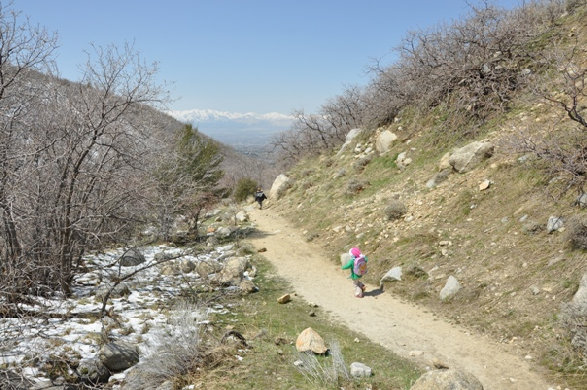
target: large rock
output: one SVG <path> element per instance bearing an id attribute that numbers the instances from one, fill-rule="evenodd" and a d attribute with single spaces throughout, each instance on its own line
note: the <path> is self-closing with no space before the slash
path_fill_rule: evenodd
<path id="1" fill-rule="evenodd" d="M 472 170 L 484 160 L 492 156 L 494 151 L 494 146 L 491 142 L 475 141 L 461 148 L 454 150 L 449 159 L 449 163 L 456 172 L 463 173 L 468 172 Z"/>
<path id="2" fill-rule="evenodd" d="M 120 265 L 123 266 L 134 266 L 139 265 L 145 262 L 145 258 L 143 254 L 136 248 L 132 248 L 130 249 L 124 253 L 120 259 Z"/>
<path id="3" fill-rule="evenodd" d="M 79 375 L 81 380 L 85 383 L 95 384 L 108 382 L 110 376 L 110 372 L 102 362 L 99 358 L 94 357 L 92 358 L 82 359 L 79 364 L 77 371 Z"/>
<path id="4" fill-rule="evenodd" d="M 381 132 L 377 138 L 375 146 L 377 151 L 381 154 L 383 154 L 389 151 L 394 142 L 398 139 L 397 135 L 388 130 L 384 130 L 386 131 Z"/>
<path id="5" fill-rule="evenodd" d="M 579 287 L 572 299 L 573 304 L 583 308 L 587 308 L 587 271 L 583 276 L 580 283 Z"/>
<path id="6" fill-rule="evenodd" d="M 291 179 L 285 175 L 281 174 L 276 177 L 271 188 L 269 197 L 272 199 L 278 200 L 285 192 L 291 185 Z"/>
<path id="7" fill-rule="evenodd" d="M 249 216 L 246 212 L 241 210 L 235 215 L 235 219 L 239 222 L 241 223 L 249 221 Z"/>
<path id="8" fill-rule="evenodd" d="M 457 279 L 454 276 L 450 275 L 445 285 L 441 291 L 440 294 L 440 299 L 443 301 L 449 300 L 455 296 L 461 288 L 461 286 Z"/>
<path id="9" fill-rule="evenodd" d="M 317 354 L 322 354 L 327 353 L 328 349 L 325 344 L 324 341 L 320 335 L 310 327 L 302 331 L 298 337 L 296 341 L 296 348 L 298 352 L 308 352 L 310 351 Z"/>
<path id="10" fill-rule="evenodd" d="M 208 260 L 203 260 L 198 262 L 195 269 L 199 276 L 203 278 L 207 278 L 211 274 L 219 272 L 223 269 L 223 265 L 215 260 L 212 259 Z"/>
<path id="11" fill-rule="evenodd" d="M 139 351 L 136 345 L 126 342 L 112 342 L 103 346 L 98 356 L 105 367 L 114 372 L 117 372 L 125 370 L 133 366 L 139 362 Z"/>
<path id="12" fill-rule="evenodd" d="M 95 298 L 101 300 L 106 297 L 107 294 L 110 293 L 109 297 L 110 299 L 123 297 L 128 296 L 132 293 L 131 292 L 128 284 L 124 282 L 120 282 L 115 287 L 113 284 L 107 283 L 101 284 L 95 292 Z"/>
<path id="13" fill-rule="evenodd" d="M 400 266 L 396 266 L 391 269 L 381 278 L 380 283 L 381 284 L 385 282 L 388 282 L 401 281 L 402 273 L 402 267 Z"/>
<path id="14" fill-rule="evenodd" d="M 479 380 L 471 374 L 452 369 L 446 370 L 438 370 L 430 371 L 422 375 L 413 385 L 410 390 L 483 390 L 483 386 Z"/>
<path id="15" fill-rule="evenodd" d="M 216 230 L 215 235 L 221 238 L 227 238 L 232 234 L 232 230 L 228 227 L 221 227 Z"/>
<path id="16" fill-rule="evenodd" d="M 346 135 L 345 142 L 340 149 L 337 154 L 337 156 L 341 154 L 356 137 L 360 134 L 362 130 L 357 128 L 353 129 L 351 129 Z"/>
<path id="17" fill-rule="evenodd" d="M 372 371 L 371 367 L 359 362 L 353 362 L 350 366 L 350 374 L 355 378 L 359 378 L 368 377 L 372 376 Z"/>
<path id="18" fill-rule="evenodd" d="M 562 217 L 556 216 L 550 216 L 547 222 L 547 227 L 546 229 L 548 233 L 550 233 L 561 230 L 564 226 L 564 221 Z"/>
<path id="19" fill-rule="evenodd" d="M 222 271 L 218 280 L 222 284 L 231 284 L 238 285 L 242 279 L 244 271 L 247 269 L 249 263 L 247 258 L 243 257 L 233 257 L 228 260 L 225 265 Z"/>

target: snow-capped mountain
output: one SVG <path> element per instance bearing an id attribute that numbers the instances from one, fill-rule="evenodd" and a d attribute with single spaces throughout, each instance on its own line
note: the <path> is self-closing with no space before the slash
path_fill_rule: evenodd
<path id="1" fill-rule="evenodd" d="M 289 129 L 294 120 L 293 116 L 275 112 L 262 114 L 251 112 L 244 113 L 221 111 L 209 109 L 192 109 L 180 111 L 176 110 L 172 111 L 167 111 L 169 115 L 182 122 L 189 123 L 196 127 L 203 133 L 223 143 L 233 146 L 259 146 L 266 145 L 270 140 L 272 136 L 278 133 Z"/>

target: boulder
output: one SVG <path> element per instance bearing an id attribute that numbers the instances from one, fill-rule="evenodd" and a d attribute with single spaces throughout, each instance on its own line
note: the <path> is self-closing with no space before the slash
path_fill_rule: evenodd
<path id="1" fill-rule="evenodd" d="M 441 171 L 448 169 L 452 169 L 452 167 L 450 164 L 450 152 L 446 152 L 441 158 L 438 166 L 438 170 Z"/>
<path id="2" fill-rule="evenodd" d="M 558 216 L 550 216 L 547 222 L 547 233 L 553 233 L 553 232 L 561 230 L 562 227 L 563 229 L 564 223 L 564 222 L 562 218 Z"/>
<path id="3" fill-rule="evenodd" d="M 350 366 L 350 374 L 355 378 L 359 378 L 368 377 L 372 376 L 372 369 L 368 366 L 362 363 L 358 362 L 353 362 Z"/>
<path id="4" fill-rule="evenodd" d="M 190 260 L 186 259 L 185 259 L 181 261 L 180 267 L 182 272 L 185 273 L 190 273 L 194 270 L 196 266 L 194 262 Z"/>
<path id="5" fill-rule="evenodd" d="M 449 369 L 447 370 L 436 370 L 430 371 L 422 375 L 412 386 L 409 390 L 483 390 L 483 386 L 479 380 L 471 374 L 453 369 Z"/>
<path id="6" fill-rule="evenodd" d="M 328 349 L 325 344 L 324 341 L 320 335 L 310 327 L 302 331 L 298 337 L 296 341 L 296 348 L 298 352 L 312 352 L 316 354 L 322 354 L 327 353 Z"/>
<path id="7" fill-rule="evenodd" d="M 110 291 L 109 299 L 118 298 L 128 296 L 132 293 L 131 292 L 128 284 L 124 282 L 120 282 L 120 283 L 113 287 L 113 284 L 107 283 L 102 284 L 95 292 L 95 298 L 100 300 L 104 298 L 109 291 Z"/>
<path id="8" fill-rule="evenodd" d="M 345 142 L 337 153 L 337 156 L 341 155 L 342 153 L 356 137 L 360 134 L 362 130 L 358 128 L 354 128 L 356 129 L 351 129 L 346 135 Z"/>
<path id="9" fill-rule="evenodd" d="M 402 267 L 398 266 L 391 268 L 380 280 L 380 285 L 384 283 L 384 282 L 388 282 L 401 281 L 402 273 Z"/>
<path id="10" fill-rule="evenodd" d="M 394 142 L 398 139 L 397 135 L 388 130 L 385 130 L 378 135 L 375 146 L 377 151 L 381 154 L 383 154 L 389 151 Z"/>
<path id="11" fill-rule="evenodd" d="M 216 273 L 222 271 L 224 265 L 215 260 L 205 260 L 197 263 L 195 269 L 198 275 L 203 278 L 207 278 L 208 275 Z"/>
<path id="12" fill-rule="evenodd" d="M 103 365 L 111 371 L 117 372 L 125 370 L 133 366 L 139 362 L 139 351 L 137 345 L 126 342 L 117 341 L 110 343 L 104 345 L 100 351 L 99 357 Z"/>
<path id="13" fill-rule="evenodd" d="M 440 292 L 440 298 L 443 302 L 444 301 L 448 300 L 455 296 L 461 288 L 461 286 L 457 279 L 454 276 L 450 275 L 445 285 L 441 291 Z"/>
<path id="14" fill-rule="evenodd" d="M 396 160 L 396 164 L 398 168 L 402 170 L 412 163 L 412 159 L 408 157 L 407 156 L 407 152 L 402 152 L 397 156 Z"/>
<path id="15" fill-rule="evenodd" d="M 581 280 L 579 287 L 572 299 L 573 304 L 583 308 L 587 308 L 587 272 L 585 272 Z"/>
<path id="16" fill-rule="evenodd" d="M 279 174 L 276 178 L 273 183 L 271 188 L 269 197 L 273 199 L 278 200 L 285 192 L 291 185 L 291 179 L 283 174 Z"/>
<path id="17" fill-rule="evenodd" d="M 235 219 L 239 222 L 241 223 L 249 221 L 249 217 L 247 213 L 244 211 L 240 211 L 235 215 Z"/>
<path id="18" fill-rule="evenodd" d="M 469 172 L 479 165 L 484 160 L 492 156 L 494 151 L 494 146 L 491 142 L 475 141 L 461 148 L 454 150 L 449 159 L 449 163 L 455 171 L 462 173 Z"/>
<path id="19" fill-rule="evenodd" d="M 161 272 L 160 270 L 161 275 L 172 276 L 181 274 L 181 271 L 176 264 L 172 263 L 165 263 L 161 268 Z"/>
<path id="20" fill-rule="evenodd" d="M 239 287 L 242 293 L 245 294 L 250 294 L 259 291 L 259 289 L 252 281 L 248 280 L 244 280 L 240 283 Z"/>
<path id="21" fill-rule="evenodd" d="M 233 257 L 229 258 L 220 274 L 219 280 L 218 281 L 222 284 L 239 284 L 242 279 L 244 271 L 247 269 L 249 263 L 247 257 Z"/>
<path id="22" fill-rule="evenodd" d="M 216 235 L 221 238 L 227 238 L 232 234 L 232 230 L 230 228 L 226 227 L 221 227 L 216 230 L 215 235 Z"/>
<path id="23" fill-rule="evenodd" d="M 145 258 L 141 251 L 136 248 L 131 248 L 122 255 L 120 259 L 120 266 L 136 266 L 145 262 Z"/>
<path id="24" fill-rule="evenodd" d="M 110 372 L 102 362 L 99 358 L 93 357 L 94 358 L 83 359 L 81 360 L 77 369 L 79 375 L 82 382 L 87 383 L 93 384 L 104 383 L 108 382 L 110 376 Z"/>

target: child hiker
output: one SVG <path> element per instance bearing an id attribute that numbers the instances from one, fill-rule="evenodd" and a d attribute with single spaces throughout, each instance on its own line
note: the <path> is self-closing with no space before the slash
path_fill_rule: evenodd
<path id="1" fill-rule="evenodd" d="M 366 287 L 359 279 L 367 272 L 367 257 L 361 253 L 360 249 L 356 247 L 352 247 L 349 251 L 351 258 L 346 264 L 342 266 L 342 269 L 350 269 L 350 279 L 352 279 L 355 287 L 355 297 L 359 298 L 363 298 L 363 293 Z"/>

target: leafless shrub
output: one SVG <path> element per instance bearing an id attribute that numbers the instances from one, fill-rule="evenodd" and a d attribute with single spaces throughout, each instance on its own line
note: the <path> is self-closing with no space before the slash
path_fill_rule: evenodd
<path id="1" fill-rule="evenodd" d="M 68 296 L 75 268 L 81 265 L 81 259 L 86 249 L 129 236 L 145 213 L 149 156 L 156 153 L 156 143 L 149 144 L 153 132 L 149 104 L 158 104 L 162 92 L 153 81 L 155 66 L 146 65 L 132 47 L 94 47 L 88 57 L 82 82 L 78 84 L 63 81 L 33 71 L 47 69 L 56 40 L 28 24 L 18 25 L 15 14 L 5 8 L 0 8 L 0 38 L 1 42 L 0 71 L 0 209 L 0 281 L 3 307 L 14 314 L 14 303 L 32 299 L 28 294 L 47 294 L 59 289 Z"/>
<path id="2" fill-rule="evenodd" d="M 127 384 L 133 388 L 154 389 L 164 382 L 192 371 L 204 360 L 209 348 L 204 345 L 199 324 L 205 319 L 205 312 L 199 307 L 183 302 L 174 309 L 168 324 L 165 328 L 161 328 L 158 334 L 149 342 L 146 353 L 140 364 L 132 369 L 139 371 L 138 375 L 128 375 Z"/>
<path id="3" fill-rule="evenodd" d="M 554 42 L 552 49 L 545 52 L 541 57 L 545 71 L 532 76 L 533 93 L 557 107 L 562 108 L 570 119 L 580 124 L 585 131 L 587 127 L 586 106 L 585 98 L 587 93 L 586 85 L 587 69 L 581 59 L 581 47 L 576 36 L 571 44 L 563 41 Z"/>
<path id="4" fill-rule="evenodd" d="M 400 218 L 407 212 L 407 208 L 404 203 L 398 200 L 391 200 L 385 208 L 385 216 L 386 216 L 388 220 L 392 221 Z"/>
<path id="5" fill-rule="evenodd" d="M 298 360 L 302 363 L 296 367 L 308 381 L 315 385 L 330 386 L 334 384 L 338 384 L 339 380 L 349 381 L 350 377 L 340 346 L 337 341 L 333 341 L 330 345 L 328 357 L 324 357 L 324 362 L 321 362 L 313 353 L 298 353 Z M 325 359 L 329 358 L 333 361 L 329 362 Z"/>
<path id="6" fill-rule="evenodd" d="M 355 195 L 361 191 L 365 188 L 367 184 L 363 181 L 356 178 L 352 178 L 347 182 L 346 189 L 346 194 L 349 195 Z"/>
<path id="7" fill-rule="evenodd" d="M 573 248 L 578 249 L 587 250 L 587 216 L 576 216 L 568 221 L 567 237 Z"/>
<path id="8" fill-rule="evenodd" d="M 545 172 L 549 178 L 554 179 L 552 183 L 556 189 L 554 196 L 559 198 L 570 190 L 574 190 L 578 193 L 583 193 L 587 179 L 587 140 L 583 130 L 575 128 L 557 130 L 554 124 L 549 132 L 531 131 L 522 131 L 509 141 L 510 147 L 515 151 L 521 153 L 530 153 L 539 159 L 532 162 Z"/>
<path id="9" fill-rule="evenodd" d="M 373 155 L 368 155 L 363 157 L 362 157 L 357 160 L 353 163 L 353 168 L 357 171 L 362 171 L 373 159 Z"/>
<path id="10" fill-rule="evenodd" d="M 567 0 L 565 6 L 565 8 L 566 12 L 573 13 L 579 9 L 580 9 L 580 7 L 585 5 L 585 4 L 584 0 Z"/>

